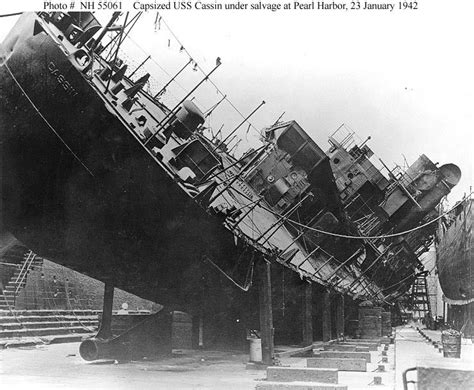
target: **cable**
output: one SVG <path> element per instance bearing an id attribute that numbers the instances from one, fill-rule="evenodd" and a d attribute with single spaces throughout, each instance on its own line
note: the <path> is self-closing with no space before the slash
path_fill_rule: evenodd
<path id="1" fill-rule="evenodd" d="M 252 284 L 252 280 L 248 281 L 246 281 L 247 286 L 242 286 L 224 271 L 215 263 L 207 256 L 204 256 L 205 260 L 209 262 L 218 270 L 229 280 L 236 286 L 242 290 L 242 291 L 247 292 Z M 252 261 L 252 265 L 250 278 L 252 279 L 253 277 L 253 263 Z"/>
<path id="2" fill-rule="evenodd" d="M 191 59 L 194 58 L 184 46 L 181 42 L 176 35 L 165 21 L 161 15 L 159 15 L 160 21 L 166 27 L 173 37 L 175 39 L 182 49 Z M 243 118 L 245 118 L 245 115 L 231 102 L 229 98 L 226 97 L 227 95 L 221 91 L 219 87 L 209 78 L 208 81 L 212 84 L 219 94 L 224 97 L 224 98 L 235 111 Z M 260 136 L 260 132 L 249 120 L 244 121 L 249 124 L 257 133 Z M 199 65 L 195 60 L 194 62 L 196 66 L 202 74 L 206 75 L 206 73 Z"/>
<path id="3" fill-rule="evenodd" d="M 398 285 L 403 283 L 404 282 L 408 279 L 412 277 L 416 277 L 418 275 L 416 274 L 411 274 L 409 275 L 403 279 L 387 287 L 383 288 L 382 292 L 383 291 L 384 292 Z"/>
<path id="4" fill-rule="evenodd" d="M 1 13 L 0 18 L 5 17 L 18 16 L 22 14 L 24 12 L 16 12 L 18 13 L 2 14 Z"/>
<path id="5" fill-rule="evenodd" d="M 319 233 L 327 235 L 341 238 L 354 239 L 366 240 L 367 239 L 378 239 L 391 238 L 400 236 L 416 231 L 425 227 L 437 221 L 446 215 L 460 205 L 458 204 L 434 219 L 421 225 L 411 229 L 401 232 L 391 234 L 376 236 L 356 236 L 340 234 L 322 230 L 309 226 L 303 224 L 293 220 L 289 219 L 278 213 L 268 207 L 261 205 L 262 208 L 271 213 L 279 218 L 284 218 L 287 222 L 295 224 L 303 228 Z M 232 189 L 238 192 L 249 200 L 252 200 L 233 186 Z"/>
<path id="6" fill-rule="evenodd" d="M 50 123 L 43 115 L 22 87 L 16 78 L 11 71 L 6 62 L 4 65 L 14 81 L 37 113 L 58 138 L 74 157 L 87 171 L 93 178 L 95 176 L 91 171 L 73 151 L 59 134 Z"/>
<path id="7" fill-rule="evenodd" d="M 367 239 L 386 238 L 398 236 L 406 234 L 410 232 L 418 230 L 435 222 L 447 214 L 451 212 L 454 208 L 459 207 L 460 202 L 441 215 L 434 219 L 424 224 L 412 229 L 406 231 L 388 235 L 382 236 L 369 236 L 365 237 L 357 236 L 342 235 L 313 228 L 290 219 L 286 219 L 288 223 L 292 223 L 306 229 L 315 231 L 324 234 L 340 237 L 352 239 Z M 259 206 L 280 218 L 285 218 L 278 213 L 277 213 L 265 206 L 261 205 Z M 244 193 L 238 189 L 232 186 L 232 189 L 248 200 L 252 200 Z M 249 239 L 254 241 L 250 236 Z M 465 201 L 464 199 L 461 203 Z M 322 280 L 321 278 L 318 279 Z"/>
<path id="8" fill-rule="evenodd" d="M 293 266 L 293 267 L 289 264 L 286 265 L 289 266 L 289 267 L 300 274 L 303 273 L 307 275 L 310 279 L 314 278 L 320 280 L 322 284 L 327 285 L 328 281 L 324 279 L 315 273 L 312 274 L 307 271 L 296 266 Z M 251 200 L 252 199 L 248 198 L 246 194 L 235 188 L 233 188 L 234 190 L 244 197 Z M 255 242 L 255 239 L 242 232 L 250 240 Z M 329 255 L 323 248 L 320 248 L 323 252 Z M 252 224 L 256 227 L 256 226 L 252 219 L 251 220 Z M 288 220 L 289 223 L 293 222 L 292 220 Z M 263 206 L 260 206 L 265 209 L 267 209 Z M 313 243 L 311 239 L 309 241 Z M 227 201 L 225 198 L 224 196 L 224 200 Z M 242 222 L 244 221 L 238 221 L 240 222 L 238 223 Z M 258 227 L 257 230 L 259 230 Z"/>

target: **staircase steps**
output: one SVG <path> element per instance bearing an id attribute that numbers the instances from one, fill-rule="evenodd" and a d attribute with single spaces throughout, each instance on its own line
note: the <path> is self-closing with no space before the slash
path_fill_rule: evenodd
<path id="1" fill-rule="evenodd" d="M 17 317 L 20 316 L 42 316 L 40 317 L 49 316 L 62 316 L 66 315 L 81 316 L 97 315 L 102 312 L 101 310 L 79 309 L 75 309 L 73 310 L 14 310 L 10 311 L 6 310 L 0 310 L 0 317 L 7 316 L 7 317 L 13 315 Z"/>
<path id="2" fill-rule="evenodd" d="M 61 327 L 62 328 L 79 326 L 90 327 L 92 328 L 97 327 L 98 321 L 90 320 L 77 320 L 65 321 L 59 321 L 37 322 L 27 322 L 4 324 L 0 324 L 0 332 L 19 330 L 25 329 L 30 330 Z"/>
<path id="3" fill-rule="evenodd" d="M 64 340 L 74 341 L 76 339 L 66 337 L 69 335 L 91 336 L 97 331 L 99 323 L 98 315 L 100 311 L 90 310 L 11 310 L 0 310 L 0 344 L 4 344 L 12 339 L 22 339 L 38 337 L 55 336 L 64 336 Z"/>
<path id="4" fill-rule="evenodd" d="M 70 326 L 66 327 L 57 327 L 38 329 L 31 329 L 9 330 L 5 330 L 0 332 L 1 338 L 12 338 L 33 337 L 48 336 L 57 335 L 61 335 L 73 333 L 83 333 L 87 332 L 87 328 L 80 326 Z"/>
<path id="5" fill-rule="evenodd" d="M 15 316 L 10 316 L 0 317 L 0 327 L 7 325 L 11 323 L 19 323 L 17 322 L 26 323 L 33 323 L 54 322 L 58 322 L 59 320 L 67 322 L 76 321 L 93 321 L 98 322 L 98 315 L 55 315 L 53 321 L 51 316 L 24 316 L 19 315 Z"/>
<path id="6" fill-rule="evenodd" d="M 2 260 L 4 260 L 8 263 L 17 264 L 13 272 L 10 277 L 10 279 L 3 289 L 2 294 L 0 294 L 0 310 L 7 310 L 15 307 L 15 301 L 16 297 L 23 289 L 26 285 L 28 274 L 33 270 L 40 268 L 43 260 L 30 251 L 25 251 L 21 257 L 15 253 L 7 253 L 3 255 Z"/>

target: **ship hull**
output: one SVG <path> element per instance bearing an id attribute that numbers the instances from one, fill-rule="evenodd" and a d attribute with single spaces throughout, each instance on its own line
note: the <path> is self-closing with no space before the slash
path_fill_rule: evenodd
<path id="1" fill-rule="evenodd" d="M 474 255 L 474 249 L 472 245 L 472 237 L 473 233 L 472 228 L 473 219 L 472 206 L 472 199 L 461 203 L 455 211 L 457 214 L 448 229 L 441 234 L 437 249 L 437 263 L 438 275 L 441 287 L 448 303 L 456 305 L 461 305 L 474 302 L 474 277 L 472 272 Z"/>
<path id="2" fill-rule="evenodd" d="M 167 304 L 193 306 L 193 295 L 209 271 L 209 265 L 203 262 L 204 255 L 212 258 L 224 268 L 238 251 L 233 235 L 223 227 L 221 221 L 205 212 L 179 187 L 163 168 L 156 164 L 115 115 L 106 109 L 101 99 L 81 73 L 77 71 L 52 39 L 44 33 L 32 35 L 34 18 L 21 24 L 20 38 L 6 66 L 0 68 L 0 99 L 4 102 L 0 110 L 0 134 L 2 142 L 2 212 L 3 226 L 27 246 L 44 257 L 101 280 L 112 279 L 117 286 L 144 298 Z"/>

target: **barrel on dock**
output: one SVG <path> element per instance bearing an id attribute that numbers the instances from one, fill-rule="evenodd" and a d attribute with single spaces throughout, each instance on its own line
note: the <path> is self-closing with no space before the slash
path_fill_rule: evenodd
<path id="1" fill-rule="evenodd" d="M 446 357 L 456 358 L 460 358 L 461 350 L 461 335 L 456 333 L 446 333 L 442 333 L 443 356 Z"/>
<path id="2" fill-rule="evenodd" d="M 262 348 L 261 339 L 259 338 L 249 338 L 250 347 L 249 352 L 249 358 L 250 362 L 262 362 Z"/>

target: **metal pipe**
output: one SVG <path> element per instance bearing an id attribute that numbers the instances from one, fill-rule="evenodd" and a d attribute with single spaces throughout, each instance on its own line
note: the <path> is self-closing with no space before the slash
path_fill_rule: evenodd
<path id="1" fill-rule="evenodd" d="M 307 229 L 303 229 L 303 231 L 296 236 L 288 246 L 283 249 L 281 253 L 285 253 L 296 241 L 304 235 Z"/>
<path id="2" fill-rule="evenodd" d="M 264 148 L 251 159 L 234 177 L 232 181 L 227 184 L 221 191 L 210 199 L 209 204 L 210 204 L 215 200 L 233 184 L 245 171 L 251 165 L 260 158 L 260 155 L 265 152 L 266 148 L 269 145 L 265 145 L 265 148 Z"/>
<path id="3" fill-rule="evenodd" d="M 265 101 L 262 101 L 259 106 L 252 111 L 234 130 L 222 141 L 221 140 L 221 144 L 225 143 L 225 141 L 237 131 L 252 115 L 261 107 L 265 104 Z"/>
<path id="4" fill-rule="evenodd" d="M 116 62 L 118 55 L 119 50 L 124 38 L 123 37 L 123 28 L 120 33 L 119 39 L 116 50 L 114 58 L 114 63 Z M 109 77 L 104 93 L 107 93 L 109 88 L 112 77 Z M 127 22 L 129 13 L 127 11 L 125 18 L 125 20 L 124 24 L 128 23 Z"/>
<path id="5" fill-rule="evenodd" d="M 361 248 L 358 249 L 358 250 L 353 253 L 355 254 L 353 254 L 347 259 L 337 267 L 336 268 L 328 277 L 327 279 L 329 280 L 344 266 L 352 259 L 361 251 Z"/>
<path id="6" fill-rule="evenodd" d="M 118 18 L 120 16 L 120 12 L 114 12 L 111 18 L 107 24 L 103 29 L 98 37 L 93 43 L 91 46 L 91 51 L 93 51 L 97 46 L 102 39 L 109 30 L 109 29 L 112 25 Z"/>
<path id="7" fill-rule="evenodd" d="M 165 125 L 168 124 L 171 119 L 172 116 L 176 114 L 176 113 L 179 109 L 181 105 L 198 87 L 204 83 L 217 68 L 222 64 L 220 60 L 216 62 L 216 66 L 193 88 L 171 111 L 167 114 L 157 126 L 158 128 L 149 138 L 148 140 L 144 142 L 144 145 L 147 145 L 150 140 L 157 134 L 157 132 L 164 128 Z"/>
<path id="8" fill-rule="evenodd" d="M 314 274 L 316 274 L 323 268 L 328 264 L 329 264 L 330 261 L 335 258 L 334 256 L 330 255 L 330 257 L 316 270 L 315 270 Z"/>
<path id="9" fill-rule="evenodd" d="M 245 158 L 247 158 L 252 155 L 261 151 L 267 145 L 262 145 L 261 147 L 241 157 L 241 158 L 225 168 L 213 174 L 204 180 L 206 181 L 206 182 L 223 173 L 242 162 Z"/>
<path id="10" fill-rule="evenodd" d="M 155 99 L 165 92 L 167 87 L 176 79 L 178 75 L 182 73 L 187 66 L 193 61 L 191 57 L 188 62 L 169 80 L 162 88 L 153 98 Z"/>
<path id="11" fill-rule="evenodd" d="M 221 133 L 224 126 L 224 125 L 223 123 L 213 138 L 212 141 L 214 144 L 214 138 L 218 143 L 218 139 L 217 139 L 219 134 Z"/>
<path id="12" fill-rule="evenodd" d="M 226 99 L 226 95 L 224 95 L 220 101 L 219 101 L 213 106 L 208 110 L 206 111 L 205 115 L 206 119 L 209 115 L 211 115 L 214 110 Z"/>
<path id="13" fill-rule="evenodd" d="M 139 69 L 152 57 L 149 54 L 148 56 L 128 77 L 130 80 L 131 78 L 138 70 Z"/>
<path id="14" fill-rule="evenodd" d="M 315 253 L 321 248 L 318 245 L 314 250 L 309 253 L 297 267 L 299 269 L 301 269 L 301 266 Z"/>
<path id="15" fill-rule="evenodd" d="M 263 233 L 261 235 L 256 241 L 258 242 L 263 237 L 276 226 L 278 225 L 278 227 L 286 220 L 288 216 L 292 214 L 302 203 L 305 200 L 309 197 L 310 193 L 307 193 L 303 199 L 302 199 L 294 206 L 283 216 L 269 228 Z M 263 241 L 262 245 L 266 243 L 271 237 L 273 234 Z"/>
<path id="16" fill-rule="evenodd" d="M 262 199 L 263 198 L 258 198 L 250 208 L 234 223 L 234 227 L 238 225 L 241 222 L 258 206 Z"/>
<path id="17" fill-rule="evenodd" d="M 135 27 L 134 26 L 140 17 L 142 13 L 143 12 L 139 12 L 127 23 L 129 24 L 124 24 L 122 27 L 124 31 L 129 27 L 128 31 L 124 34 L 123 39 L 123 40 L 126 39 L 131 30 Z M 120 34 L 116 34 L 116 36 L 109 41 L 102 49 L 101 52 L 103 53 L 111 44 L 115 45 L 116 41 Z M 110 51 L 106 58 L 106 59 L 111 56 L 112 50 L 112 46 L 110 50 Z"/>
<path id="18" fill-rule="evenodd" d="M 387 253 L 390 248 L 391 248 L 392 244 L 390 244 L 365 270 L 348 286 L 347 291 L 358 281 L 372 268 L 379 259 Z"/>

